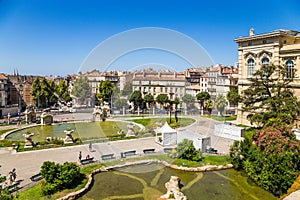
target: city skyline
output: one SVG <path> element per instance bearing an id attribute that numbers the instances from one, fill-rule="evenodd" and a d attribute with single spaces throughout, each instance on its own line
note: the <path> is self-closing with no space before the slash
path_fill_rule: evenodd
<path id="1" fill-rule="evenodd" d="M 16 68 L 20 74 L 45 75 L 64 75 L 78 73 L 82 64 L 95 47 L 113 36 L 126 31 L 146 27 L 157 27 L 172 30 L 185 35 L 196 41 L 210 56 L 214 64 L 233 65 L 237 62 L 237 44 L 233 41 L 236 37 L 249 35 L 249 28 L 254 28 L 257 34 L 280 29 L 289 29 L 300 31 L 299 19 L 300 15 L 297 11 L 300 7 L 300 3 L 295 0 L 287 0 L 284 5 L 279 1 L 264 1 L 264 6 L 258 1 L 251 1 L 251 4 L 242 4 L 238 1 L 223 2 L 171 1 L 143 1 L 91 1 L 87 3 L 83 1 L 39 1 L 33 0 L 29 2 L 25 1 L 3 0 L 0 4 L 0 58 L 1 73 L 12 74 Z M 115 60 L 111 65 L 111 69 L 127 71 L 152 63 L 173 67 L 179 71 L 193 66 L 185 60 L 169 52 L 158 49 L 144 49 L 140 51 L 131 51 Z"/>

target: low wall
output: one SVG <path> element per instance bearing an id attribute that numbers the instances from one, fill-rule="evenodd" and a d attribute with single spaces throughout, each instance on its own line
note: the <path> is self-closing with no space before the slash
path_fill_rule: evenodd
<path id="1" fill-rule="evenodd" d="M 70 200 L 75 199 L 77 198 L 90 189 L 93 181 L 93 176 L 98 173 L 110 170 L 129 166 L 134 165 L 142 164 L 157 163 L 161 164 L 174 169 L 193 172 L 198 172 L 213 171 L 226 169 L 233 168 L 233 164 L 219 165 L 209 165 L 193 168 L 192 168 L 170 164 L 165 161 L 157 160 L 144 160 L 142 161 L 132 162 L 123 164 L 121 165 L 117 165 L 108 167 L 104 167 L 104 166 L 98 169 L 93 171 L 88 177 L 88 181 L 84 188 L 81 189 L 77 191 L 70 193 L 67 195 L 58 199 L 59 200 Z"/>

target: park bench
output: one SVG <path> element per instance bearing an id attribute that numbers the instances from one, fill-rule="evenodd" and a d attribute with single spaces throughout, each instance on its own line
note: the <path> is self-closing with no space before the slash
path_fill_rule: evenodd
<path id="1" fill-rule="evenodd" d="M 10 185 L 7 187 L 9 191 L 10 192 L 14 192 L 18 190 L 19 188 L 20 183 L 18 182 L 13 183 L 15 184 Z"/>
<path id="2" fill-rule="evenodd" d="M 205 152 L 210 153 L 217 154 L 218 152 L 219 151 L 213 148 L 210 148 L 205 150 L 207 151 Z"/>
<path id="3" fill-rule="evenodd" d="M 107 155 L 102 155 L 101 158 L 103 160 L 107 160 L 114 159 L 114 157 L 115 159 L 114 154 L 105 154 Z"/>
<path id="4" fill-rule="evenodd" d="M 155 149 L 145 149 L 143 150 L 144 154 L 154 153 L 155 151 Z"/>
<path id="5" fill-rule="evenodd" d="M 80 160 L 80 162 L 82 165 L 92 163 L 94 158 L 95 157 L 93 157 L 89 158 Z"/>
<path id="6" fill-rule="evenodd" d="M 34 181 L 38 181 L 42 179 L 43 179 L 43 177 L 41 173 L 37 173 L 39 174 L 36 174 L 30 177 L 30 180 L 36 182 Z"/>
<path id="7" fill-rule="evenodd" d="M 121 152 L 121 158 L 126 158 L 128 156 L 132 156 L 136 155 L 136 150 L 132 150 L 132 151 Z"/>
<path id="8" fill-rule="evenodd" d="M 164 148 L 164 152 L 167 153 L 171 152 L 173 148 Z"/>

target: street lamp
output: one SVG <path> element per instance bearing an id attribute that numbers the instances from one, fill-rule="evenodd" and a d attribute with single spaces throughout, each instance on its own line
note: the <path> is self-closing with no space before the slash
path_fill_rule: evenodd
<path id="1" fill-rule="evenodd" d="M 168 94 L 170 95 L 169 106 L 169 115 L 170 119 L 169 120 L 171 125 L 172 121 L 172 117 L 171 119 L 172 115 L 171 117 L 172 110 L 172 106 L 173 102 L 172 99 L 172 95 L 175 93 L 171 92 Z"/>
<path id="2" fill-rule="evenodd" d="M 18 95 L 19 99 L 18 97 L 19 110 L 19 114 L 22 110 L 22 102 L 23 90 L 23 86 L 24 85 L 20 84 L 18 89 L 19 91 L 18 90 Z"/>

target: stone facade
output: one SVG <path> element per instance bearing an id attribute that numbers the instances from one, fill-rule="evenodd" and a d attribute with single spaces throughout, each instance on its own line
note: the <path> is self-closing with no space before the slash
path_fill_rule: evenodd
<path id="1" fill-rule="evenodd" d="M 266 33 L 260 34 L 254 34 L 254 30 L 251 28 L 249 36 L 236 38 L 234 41 L 238 44 L 238 56 L 239 76 L 238 87 L 240 92 L 246 89 L 249 85 L 248 79 L 253 76 L 253 73 L 257 70 L 264 64 L 269 64 L 286 66 L 290 69 L 297 69 L 296 77 L 292 86 L 296 96 L 299 96 L 300 92 L 300 32 L 289 30 L 278 30 Z M 238 123 L 250 125 L 249 120 L 248 122 L 247 117 L 248 113 L 244 113 L 241 109 L 241 104 L 238 108 L 237 119 Z"/>
<path id="2" fill-rule="evenodd" d="M 134 73 L 132 83 L 133 87 L 133 91 L 137 91 L 135 90 L 141 91 L 142 95 L 151 94 L 155 98 L 160 94 L 166 94 L 168 95 L 170 100 L 174 101 L 176 97 L 180 99 L 181 100 L 185 93 L 185 82 L 186 84 L 185 76 L 183 72 L 176 72 L 164 71 L 160 72 L 149 69 L 150 70 L 145 70 L 137 72 Z"/>

